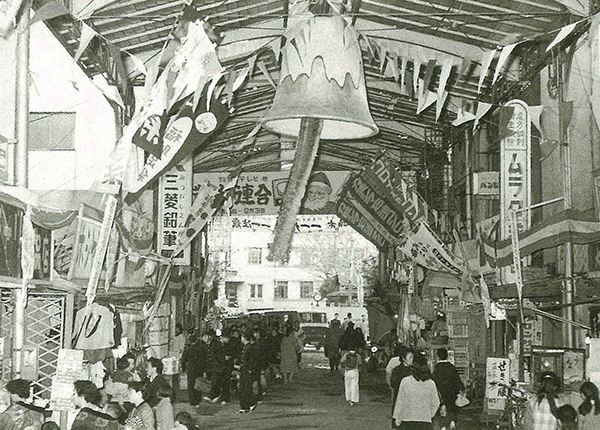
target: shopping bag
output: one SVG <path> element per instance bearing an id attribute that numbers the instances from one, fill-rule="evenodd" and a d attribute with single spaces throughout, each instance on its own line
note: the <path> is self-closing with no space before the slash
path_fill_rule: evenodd
<path id="1" fill-rule="evenodd" d="M 210 380 L 206 379 L 207 378 L 197 377 L 194 384 L 194 389 L 203 393 L 209 393 L 211 389 L 211 384 Z"/>
<path id="2" fill-rule="evenodd" d="M 470 402 L 466 395 L 460 392 L 455 402 L 455 405 L 458 407 L 464 407 L 470 404 Z"/>

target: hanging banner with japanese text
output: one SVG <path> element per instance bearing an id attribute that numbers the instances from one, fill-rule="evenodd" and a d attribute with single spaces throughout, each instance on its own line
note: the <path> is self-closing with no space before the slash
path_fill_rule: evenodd
<path id="1" fill-rule="evenodd" d="M 96 248 L 97 248 L 101 232 L 102 222 L 93 218 L 85 216 L 83 209 L 80 211 L 73 249 L 68 276 L 68 279 L 88 279 L 91 272 Z"/>
<path id="2" fill-rule="evenodd" d="M 381 151 L 372 163 L 365 167 L 364 172 L 364 179 L 372 185 L 378 192 L 382 196 L 392 204 L 410 221 L 412 225 L 418 224 L 422 220 L 427 222 L 427 206 L 425 202 L 407 182 L 403 177 L 402 173 L 396 171 L 394 166 L 385 154 Z"/>
<path id="3" fill-rule="evenodd" d="M 372 219 L 360 204 L 348 196 L 342 195 L 338 201 L 337 206 L 337 214 L 339 218 L 349 225 L 377 247 L 380 251 L 386 251 L 392 244 L 393 238 L 388 238 L 384 229 L 377 225 L 376 221 Z"/>
<path id="4" fill-rule="evenodd" d="M 231 216 L 260 215 L 277 215 L 281 204 L 289 176 L 289 171 L 281 171 L 277 172 L 241 172 L 233 194 L 233 205 L 230 210 Z M 310 176 L 300 211 L 301 214 L 335 214 L 335 203 L 342 187 L 349 174 L 345 171 L 319 171 Z M 194 173 L 194 193 L 198 192 L 203 183 L 207 182 L 213 186 L 218 187 L 227 183 L 228 172 L 222 173 Z"/>
<path id="5" fill-rule="evenodd" d="M 531 128 L 527 104 L 519 100 L 511 100 L 504 106 L 514 108 L 512 116 L 509 121 L 507 127 L 513 133 L 501 140 L 500 157 L 500 225 L 501 241 L 510 238 L 510 228 L 511 223 L 510 212 L 528 208 L 531 204 Z M 517 224 L 519 233 L 531 227 L 530 210 L 524 210 L 517 213 Z M 503 283 L 514 283 L 516 279 L 514 270 L 510 267 L 503 271 Z"/>
<path id="6" fill-rule="evenodd" d="M 190 155 L 162 176 L 159 183 L 157 249 L 159 255 L 170 259 L 177 246 L 177 240 L 184 227 L 185 219 L 190 212 L 192 199 L 193 160 Z M 189 265 L 191 252 L 189 246 L 173 258 L 173 265 Z"/>
<path id="7" fill-rule="evenodd" d="M 507 396 L 507 388 L 510 383 L 510 359 L 507 358 L 487 357 L 486 376 L 486 394 L 487 410 L 504 410 Z"/>
<path id="8" fill-rule="evenodd" d="M 400 251 L 413 261 L 431 270 L 452 273 L 458 275 L 462 275 L 464 271 L 461 265 L 454 256 L 445 249 L 442 242 L 438 240 L 425 223 L 421 223 L 417 230 L 413 233 L 409 234 L 404 244 L 400 247 Z"/>

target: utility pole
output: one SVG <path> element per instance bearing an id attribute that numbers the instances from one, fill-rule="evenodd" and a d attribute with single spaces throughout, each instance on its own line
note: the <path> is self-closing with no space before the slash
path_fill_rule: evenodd
<path id="1" fill-rule="evenodd" d="M 569 141 L 568 126 L 565 120 L 564 97 L 565 75 L 565 54 L 563 50 L 559 50 L 556 57 L 557 65 L 558 94 L 559 130 L 560 151 L 563 179 L 563 197 L 564 210 L 572 208 L 571 162 Z M 565 279 L 563 283 L 563 304 L 569 304 L 573 302 L 575 294 L 575 290 L 573 278 L 573 242 L 568 242 L 564 245 Z M 563 333 L 563 338 L 565 346 L 570 348 L 574 347 L 574 332 L 572 324 L 567 324 Z M 572 322 L 574 311 L 572 306 L 566 306 L 563 312 L 563 317 Z"/>

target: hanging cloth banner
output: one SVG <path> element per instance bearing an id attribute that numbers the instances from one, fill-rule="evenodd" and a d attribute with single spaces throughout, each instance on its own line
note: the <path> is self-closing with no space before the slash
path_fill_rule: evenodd
<path id="1" fill-rule="evenodd" d="M 33 277 L 35 265 L 35 233 L 31 218 L 31 207 L 28 207 L 23 217 L 21 256 L 22 282 L 23 280 L 22 288 L 24 293 L 26 294 L 27 290 L 28 281 L 32 279 Z"/>
<path id="2" fill-rule="evenodd" d="M 522 258 L 544 249 L 556 247 L 569 242 L 580 245 L 592 243 L 600 241 L 600 223 L 591 216 L 570 209 L 562 211 L 551 216 L 537 225 L 519 234 L 519 249 Z M 500 241 L 495 241 L 483 238 L 483 249 L 486 261 L 493 267 L 505 267 L 513 264 L 512 243 L 510 238 Z"/>
<path id="3" fill-rule="evenodd" d="M 238 168 L 228 176 L 228 181 L 223 187 L 217 188 L 210 186 L 206 182 L 205 186 L 201 187 L 192 205 L 190 212 L 185 221 L 185 229 L 179 234 L 177 246 L 173 252 L 174 257 L 187 247 L 213 216 L 221 210 L 237 183 L 241 170 Z"/>
<path id="4" fill-rule="evenodd" d="M 479 282 L 480 286 L 482 302 L 483 302 L 484 314 L 487 329 L 490 325 L 491 306 L 491 302 L 490 298 L 488 285 L 485 281 L 483 273 L 480 273 L 480 278 Z"/>
<path id="5" fill-rule="evenodd" d="M 192 109 L 192 99 L 186 101 L 179 113 L 166 129 L 163 139 L 163 151 L 160 159 L 150 155 L 143 167 L 135 177 L 129 177 L 123 184 L 123 188 L 127 192 L 126 201 L 133 201 L 138 193 L 154 180 L 182 160 L 196 149 L 205 145 L 212 135 L 222 127 L 229 114 L 227 106 L 220 101 L 214 100 L 210 103 L 210 110 L 205 110 L 206 104 L 205 95 L 201 100 L 196 109 Z"/>
<path id="6" fill-rule="evenodd" d="M 477 108 L 474 120 L 473 129 L 476 129 L 480 121 L 491 108 L 493 106 L 489 103 L 479 102 Z"/>
<path id="7" fill-rule="evenodd" d="M 441 71 L 439 81 L 437 92 L 436 117 L 436 121 L 438 120 L 441 114 L 443 106 L 447 97 L 448 93 L 445 89 L 452 69 L 454 60 L 452 57 L 449 57 L 444 60 Z"/>
<path id="8" fill-rule="evenodd" d="M 408 235 L 404 244 L 399 247 L 399 250 L 406 256 L 415 262 L 428 269 L 436 271 L 452 273 L 458 275 L 463 275 L 464 271 L 461 264 L 458 263 L 456 258 L 444 248 L 444 246 L 431 231 L 425 223 L 421 223 L 416 231 Z"/>
<path id="9" fill-rule="evenodd" d="M 423 199 L 416 193 L 408 189 L 408 186 L 401 176 L 395 169 L 388 157 L 381 151 L 372 163 L 364 168 L 364 176 L 367 182 L 371 183 L 376 190 L 401 213 L 405 216 L 413 226 L 423 221 L 427 221 L 426 205 Z M 416 194 L 416 199 L 411 197 Z"/>
<path id="10" fill-rule="evenodd" d="M 67 8 L 62 1 L 55 0 L 45 4 L 35 11 L 34 15 L 29 22 L 29 26 L 33 25 L 34 23 L 54 18 L 56 17 L 70 14 L 70 12 Z"/>
<path id="11" fill-rule="evenodd" d="M 480 75 L 478 85 L 478 91 L 477 89 L 478 95 L 481 91 L 481 88 L 485 78 L 486 78 L 489 69 L 495 54 L 496 49 L 484 52 L 482 59 L 482 62 L 480 70 Z"/>

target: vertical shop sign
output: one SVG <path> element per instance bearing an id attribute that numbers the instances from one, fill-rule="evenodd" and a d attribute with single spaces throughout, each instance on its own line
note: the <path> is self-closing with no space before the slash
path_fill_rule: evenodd
<path id="1" fill-rule="evenodd" d="M 488 410 L 504 410 L 507 396 L 507 389 L 506 389 L 510 382 L 510 359 L 507 358 L 487 357 L 486 376 L 486 400 Z"/>
<path id="2" fill-rule="evenodd" d="M 179 234 L 185 229 L 185 220 L 191 209 L 192 195 L 193 163 L 192 157 L 188 156 L 180 163 L 176 165 L 160 178 L 159 189 L 159 203 L 157 245 L 159 255 L 170 259 L 177 247 Z M 174 265 L 190 265 L 191 248 L 187 247 L 172 259 Z"/>
<path id="3" fill-rule="evenodd" d="M 531 226 L 530 210 L 524 210 L 531 205 L 531 128 L 527 104 L 520 100 L 511 100 L 504 106 L 514 108 L 512 116 L 508 123 L 507 127 L 513 134 L 501 140 L 500 157 L 500 183 L 500 215 L 501 241 L 511 237 L 511 211 L 518 211 L 516 222 L 519 233 L 527 229 Z M 512 266 L 503 269 L 503 283 L 514 283 L 517 278 Z"/>

